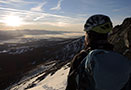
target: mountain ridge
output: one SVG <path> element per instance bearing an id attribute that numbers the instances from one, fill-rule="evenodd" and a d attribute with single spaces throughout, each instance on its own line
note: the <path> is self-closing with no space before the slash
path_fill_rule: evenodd
<path id="1" fill-rule="evenodd" d="M 54 53 L 50 55 L 52 56 L 49 58 L 48 59 L 47 65 L 52 65 L 52 68 L 51 66 L 49 70 L 47 67 L 47 71 L 45 71 L 39 74 L 40 75 L 42 76 L 37 77 L 37 76 L 33 78 L 38 78 L 36 79 L 32 82 L 27 85 L 28 86 L 23 88 L 23 89 L 36 90 L 32 88 L 34 88 L 34 87 L 38 89 L 37 87 L 42 86 L 40 87 L 44 89 L 42 90 L 63 90 L 61 89 L 48 88 L 46 87 L 48 86 L 44 87 L 43 86 L 36 83 L 37 81 L 39 82 L 44 81 L 47 77 L 51 75 L 51 76 L 55 76 L 56 73 L 67 64 L 68 67 L 65 70 L 69 69 L 70 63 L 70 62 L 76 53 L 79 53 L 84 47 L 84 35 L 83 37 L 77 38 L 70 41 L 70 40 L 66 42 L 63 42 L 59 43 L 63 45 L 61 45 L 61 49 L 60 49 L 58 44 L 58 47 L 56 43 L 56 45 L 58 49 L 58 51 L 59 50 L 61 50 Z M 130 38 L 131 34 L 131 18 L 126 18 L 121 25 L 119 25 L 113 28 L 113 29 L 109 36 L 109 39 L 108 39 L 110 43 L 114 45 L 114 51 L 115 51 L 124 55 L 130 60 L 131 60 L 131 36 Z M 17 89 L 18 90 L 20 89 L 21 85 L 23 85 L 29 82 L 28 81 L 28 80 L 22 83 L 18 84 L 17 84 L 11 88 L 9 89 L 14 90 L 13 88 Z M 54 62 L 52 63 L 48 63 L 51 61 L 54 60 Z M 53 52 L 56 50 L 57 50 L 57 49 L 54 49 L 53 48 Z M 29 81 L 31 80 L 33 79 L 29 79 Z M 61 72 L 63 73 L 66 71 Z M 45 65 L 47 64 L 42 64 Z M 66 74 L 68 73 L 67 71 Z M 67 77 L 66 75 L 65 78 Z M 51 48 L 50 50 L 52 50 Z M 8 88 L 7 90 L 9 90 Z"/>

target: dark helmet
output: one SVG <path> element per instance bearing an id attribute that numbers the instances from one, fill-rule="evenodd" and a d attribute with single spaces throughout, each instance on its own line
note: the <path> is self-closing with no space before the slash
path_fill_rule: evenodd
<path id="1" fill-rule="evenodd" d="M 87 20 L 85 25 L 84 26 L 84 31 L 88 32 L 89 31 L 93 31 L 99 33 L 105 34 L 110 32 L 112 29 L 113 28 L 112 23 L 109 17 L 104 15 L 94 15 L 92 16 Z"/>

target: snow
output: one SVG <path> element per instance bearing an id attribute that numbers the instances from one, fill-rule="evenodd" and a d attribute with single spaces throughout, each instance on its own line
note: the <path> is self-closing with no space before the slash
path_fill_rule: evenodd
<path id="1" fill-rule="evenodd" d="M 7 50 L 2 50 L 4 51 L 0 51 L 0 53 L 7 53 L 9 51 Z"/>
<path id="2" fill-rule="evenodd" d="M 16 85 L 9 90 L 65 90 L 67 82 L 67 76 L 69 71 L 69 67 L 67 66 L 68 64 L 62 67 L 62 68 L 58 70 L 53 74 L 51 74 L 51 73 L 46 76 L 43 80 L 39 81 L 39 80 L 38 78 L 45 75 L 45 73 L 42 73 L 28 80 L 24 81 L 23 81 L 19 84 Z"/>
<path id="3" fill-rule="evenodd" d="M 24 89 L 28 87 L 27 86 L 31 85 L 37 78 L 43 75 L 44 74 L 42 74 L 38 76 L 29 80 L 29 81 L 24 82 L 21 84 L 10 89 L 11 90 L 26 90 Z M 8 90 L 8 89 L 7 88 L 7 90 Z"/>
<path id="4" fill-rule="evenodd" d="M 53 75 L 49 74 L 46 78 L 37 84 L 36 87 L 35 87 L 32 88 L 27 90 L 65 90 L 67 81 L 67 77 L 69 70 L 70 69 L 66 67 L 68 66 L 64 67 L 59 70 L 54 74 Z"/>

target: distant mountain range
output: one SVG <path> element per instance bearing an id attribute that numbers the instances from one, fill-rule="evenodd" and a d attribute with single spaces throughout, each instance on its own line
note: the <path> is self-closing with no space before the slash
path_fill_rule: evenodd
<path id="1" fill-rule="evenodd" d="M 0 83 L 0 87 L 3 88 L 4 88 L 10 85 L 10 84 L 18 81 L 29 71 L 36 68 L 40 65 L 44 65 L 50 62 L 54 61 L 56 66 L 58 63 L 59 68 L 60 67 L 59 65 L 63 65 L 72 59 L 74 55 L 80 51 L 80 50 L 84 48 L 84 37 L 80 37 L 82 38 L 78 38 L 72 39 L 74 38 L 67 39 L 57 38 L 56 40 L 50 39 L 43 39 L 38 41 L 21 44 L 8 44 L 2 45 L 0 46 L 5 48 L 1 49 L 0 56 L 1 63 L 0 64 L 0 78 L 1 76 Z M 42 71 L 46 71 L 44 69 L 41 71 L 41 66 L 40 69 L 41 73 Z M 34 73 L 33 71 L 32 73 Z M 38 71 L 37 73 L 39 73 Z"/>
<path id="2" fill-rule="evenodd" d="M 31 41 L 41 39 L 57 38 L 66 38 L 77 37 L 82 36 L 82 32 L 75 31 L 77 32 L 72 31 L 64 31 L 50 30 L 32 30 L 26 29 L 28 30 L 0 30 L 0 42 L 1 44 L 8 43 L 20 43 L 24 42 L 25 39 L 25 43 L 27 43 L 29 39 Z M 77 35 L 74 35 L 70 36 L 70 34 L 74 34 L 74 33 L 76 34 L 77 33 Z"/>
<path id="3" fill-rule="evenodd" d="M 19 90 L 22 84 L 24 87 L 25 83 L 27 85 L 22 89 L 28 89 L 35 90 L 35 89 L 31 88 L 36 86 L 37 89 L 38 82 L 43 81 L 47 79 L 46 77 L 47 75 L 49 79 L 50 78 L 49 74 L 55 76 L 59 71 L 57 70 L 62 69 L 62 70 L 63 75 L 67 75 L 69 69 L 68 67 L 70 66 L 70 62 L 76 53 L 79 53 L 83 48 L 84 50 L 84 36 L 82 37 L 70 39 L 57 39 L 56 41 L 44 39 L 39 41 L 34 42 L 25 44 L 16 45 L 8 47 L 8 43 L 7 45 L 8 49 L 7 50 L 3 49 L 3 53 L 1 50 L 0 57 L 1 62 L 0 65 L 0 85 L 1 89 L 8 87 L 8 90 L 11 88 L 13 89 L 11 90 Z M 114 46 L 114 50 L 126 56 L 130 59 L 131 59 L 131 34 L 131 18 L 128 18 L 124 20 L 124 22 L 120 25 L 116 26 L 110 34 L 109 37 L 109 42 L 113 44 Z M 48 90 L 57 90 L 52 88 L 51 88 Z M 34 82 L 28 83 L 32 80 L 34 80 Z M 64 67 L 64 65 L 69 66 L 65 68 Z M 16 83 L 12 86 L 10 86 L 14 83 Z M 45 88 L 49 87 L 47 86 L 43 87 Z M 65 69 L 63 71 L 62 67 L 63 68 Z M 61 89 L 56 89 L 59 90 L 63 90 Z M 68 76 L 63 76 L 66 77 Z M 50 84 L 49 82 L 48 85 Z M 10 79 L 10 83 L 9 81 Z"/>

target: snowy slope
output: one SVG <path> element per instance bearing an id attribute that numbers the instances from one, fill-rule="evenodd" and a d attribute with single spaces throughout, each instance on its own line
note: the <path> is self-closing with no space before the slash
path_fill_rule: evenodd
<path id="1" fill-rule="evenodd" d="M 69 68 L 65 69 L 65 67 L 62 68 L 55 73 L 55 74 L 51 76 L 50 74 L 42 81 L 37 84 L 36 87 L 35 87 L 27 90 L 65 90 L 67 80 L 67 76 L 69 71 Z"/>
<path id="2" fill-rule="evenodd" d="M 39 75 L 38 76 L 31 79 L 25 82 L 21 83 L 21 84 L 14 87 L 9 90 L 65 90 L 66 87 L 67 77 L 69 71 L 69 67 L 66 65 L 64 66 L 56 72 L 53 74 L 51 74 L 51 73 L 47 75 L 44 79 L 40 81 L 38 78 L 39 78 L 45 74 L 46 73 L 43 73 Z"/>
<path id="3" fill-rule="evenodd" d="M 10 88 L 12 88 L 11 90 L 19 90 L 28 89 L 37 85 L 36 81 L 40 82 L 37 80 L 36 79 L 42 77 L 43 80 L 49 73 L 54 73 L 54 71 L 56 71 L 61 67 L 70 61 L 74 56 L 75 55 L 84 48 L 84 43 L 83 45 L 84 39 L 84 37 L 79 37 L 81 38 L 68 39 L 64 39 L 61 41 L 57 41 L 51 42 L 53 41 L 44 40 L 44 44 L 43 41 L 43 40 L 39 42 L 36 42 L 30 45 L 27 44 L 23 46 L 23 45 L 12 46 L 11 49 L 9 48 L 10 51 L 9 52 L 3 51 L 7 53 L 2 53 L 2 55 L 8 54 L 7 55 L 11 53 L 11 57 L 13 56 L 14 63 L 10 64 L 10 67 L 14 66 L 15 64 L 15 63 L 21 68 L 25 69 L 24 70 L 28 69 L 23 67 L 25 65 L 31 65 L 31 68 L 33 65 L 33 69 L 33 70 L 21 74 L 21 72 L 20 71 L 21 77 L 22 78 L 16 78 L 15 83 L 12 83 L 8 85 L 7 87 L 8 89 L 6 90 L 10 90 Z M 45 63 L 42 63 L 39 65 L 36 64 L 40 63 L 41 62 L 49 62 L 46 66 Z M 42 72 L 46 74 L 45 75 L 39 76 Z M 33 82 L 31 78 L 33 78 L 36 77 L 35 81 L 34 79 Z M 50 63 L 52 60 L 56 62 L 53 63 Z M 8 61 L 10 61 L 10 58 L 7 58 Z M 14 69 L 15 68 L 11 68 L 12 70 L 9 71 L 15 70 Z M 19 65 L 17 64 L 16 62 L 20 63 L 19 64 Z M 37 67 L 38 66 L 40 66 L 40 68 Z M 35 65 L 36 65 L 36 67 L 34 67 Z M 1 66 L 0 69 L 2 69 Z M 9 80 L 5 81 L 8 82 L 8 81 Z M 4 62 L 6 63 L 5 60 Z M 16 57 L 17 55 L 17 59 Z M 22 65 L 21 63 L 22 61 Z M 42 64 L 42 66 L 40 65 Z M 18 67 L 14 67 L 16 68 Z M 41 46 L 42 45 L 44 46 Z"/>

